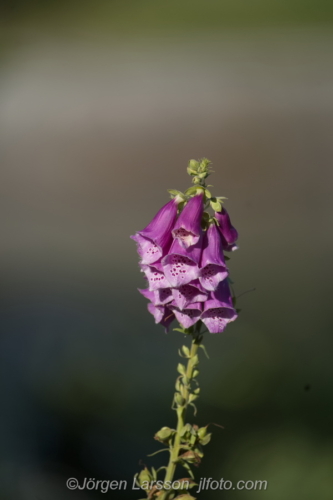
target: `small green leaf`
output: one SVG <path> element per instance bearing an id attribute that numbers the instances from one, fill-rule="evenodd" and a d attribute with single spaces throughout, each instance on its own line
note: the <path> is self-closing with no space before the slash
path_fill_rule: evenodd
<path id="1" fill-rule="evenodd" d="M 202 344 L 201 343 L 200 348 L 202 348 L 208 360 L 209 359 L 210 359 L 206 349 L 204 345 Z"/>
<path id="2" fill-rule="evenodd" d="M 177 331 L 185 334 L 187 333 L 183 330 L 185 329 L 179 328 L 173 328 L 173 331 Z"/>
<path id="3" fill-rule="evenodd" d="M 193 473 L 189 464 L 185 462 L 181 462 L 181 460 L 179 460 L 177 461 L 182 463 L 180 464 L 188 471 L 190 475 L 193 480 L 195 479 Z"/>
<path id="4" fill-rule="evenodd" d="M 177 190 L 171 189 L 166 190 L 172 195 L 176 196 L 179 195 L 183 197 L 184 197 L 184 194 L 181 192 Z"/>
<path id="5" fill-rule="evenodd" d="M 212 208 L 215 212 L 221 212 L 222 208 L 221 202 L 217 201 L 216 198 L 212 198 L 210 202 L 210 204 Z"/>
<path id="6" fill-rule="evenodd" d="M 180 363 L 177 366 L 177 370 L 181 375 L 185 375 L 186 371 L 186 369 L 184 365 Z"/>

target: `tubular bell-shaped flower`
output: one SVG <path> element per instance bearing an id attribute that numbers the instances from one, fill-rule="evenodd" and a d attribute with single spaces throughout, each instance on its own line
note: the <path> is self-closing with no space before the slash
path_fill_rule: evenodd
<path id="1" fill-rule="evenodd" d="M 184 328 L 189 328 L 195 324 L 200 318 L 202 310 L 202 303 L 193 303 L 188 305 L 185 309 L 181 310 L 174 304 L 176 303 L 172 303 L 168 305 L 168 306 L 173 312 L 177 320 Z"/>
<path id="2" fill-rule="evenodd" d="M 172 242 L 171 230 L 173 229 L 177 216 L 177 207 L 180 200 L 176 197 L 163 206 L 148 225 L 143 230 L 139 231 L 133 236 L 130 237 L 137 242 L 137 249 L 141 259 L 141 264 L 151 264 L 157 261 L 165 255 Z"/>
<path id="3" fill-rule="evenodd" d="M 196 302 L 203 302 L 207 300 L 208 294 L 203 288 L 198 280 L 195 280 L 190 283 L 183 285 L 178 288 L 171 289 L 173 298 L 174 300 L 174 304 L 181 310 L 185 309 L 189 304 Z"/>
<path id="4" fill-rule="evenodd" d="M 183 210 L 179 216 L 172 231 L 172 234 L 174 238 L 179 240 L 180 244 L 185 248 L 189 248 L 193 245 L 197 244 L 202 235 L 201 222 L 203 211 L 203 192 L 189 199 Z"/>
<path id="5" fill-rule="evenodd" d="M 165 331 L 167 332 L 170 324 L 171 324 L 175 317 L 174 313 L 167 307 L 163 306 L 155 306 L 154 304 L 150 303 L 149 303 L 147 307 L 149 312 L 154 316 L 155 322 L 156 324 L 160 324 L 165 327 Z"/>
<path id="6" fill-rule="evenodd" d="M 214 222 L 208 228 L 204 236 L 199 279 L 201 284 L 206 290 L 213 291 L 217 289 L 219 283 L 227 277 L 228 271 L 226 266 L 223 252 L 222 241 L 219 231 Z"/>
<path id="7" fill-rule="evenodd" d="M 198 242 L 187 249 L 183 248 L 178 239 L 174 239 L 174 240 L 168 254 L 162 260 L 163 268 L 165 275 L 170 287 L 178 287 L 187 284 L 198 277 L 199 273 L 199 265 L 201 254 L 202 240 L 199 240 Z"/>
<path id="8" fill-rule="evenodd" d="M 227 251 L 233 251 L 238 248 L 235 243 L 238 238 L 238 233 L 236 229 L 232 226 L 229 215 L 226 209 L 223 207 L 221 212 L 215 212 L 215 217 L 219 224 L 219 230 L 222 237 L 223 249 Z"/>
<path id="9" fill-rule="evenodd" d="M 227 279 L 220 283 L 216 291 L 211 293 L 211 297 L 203 305 L 204 307 L 204 311 L 201 316 L 201 320 L 206 326 L 210 333 L 218 333 L 223 332 L 228 323 L 235 320 L 237 317 L 237 313 L 233 306 L 232 297 Z"/>

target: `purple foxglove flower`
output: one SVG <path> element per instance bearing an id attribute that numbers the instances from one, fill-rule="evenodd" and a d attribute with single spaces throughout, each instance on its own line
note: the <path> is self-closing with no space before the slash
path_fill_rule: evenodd
<path id="1" fill-rule="evenodd" d="M 155 322 L 156 324 L 160 324 L 165 327 L 165 331 L 167 332 L 169 328 L 170 323 L 171 324 L 175 317 L 174 313 L 167 307 L 163 306 L 155 306 L 154 304 L 150 303 L 149 303 L 147 307 L 149 312 L 154 316 Z"/>
<path id="2" fill-rule="evenodd" d="M 163 288 L 170 288 L 170 284 L 164 275 L 162 266 L 158 263 L 153 263 L 155 264 L 151 266 L 147 265 L 140 264 L 141 269 L 148 281 L 149 287 L 149 291 L 154 291 Z"/>
<path id="3" fill-rule="evenodd" d="M 151 291 L 148 289 L 138 289 L 138 290 L 142 295 L 153 303 L 153 305 L 157 306 L 161 306 L 166 304 L 172 301 L 173 300 L 173 296 L 172 291 L 170 288 L 164 288 L 162 289 Z"/>
<path id="4" fill-rule="evenodd" d="M 187 284 L 198 277 L 199 273 L 199 265 L 201 254 L 202 241 L 200 239 L 197 244 L 186 249 L 182 247 L 178 239 L 175 239 L 173 242 L 168 254 L 162 260 L 163 268 L 165 275 L 170 287 L 178 287 Z"/>
<path id="5" fill-rule="evenodd" d="M 218 333 L 223 332 L 229 322 L 233 321 L 237 318 L 237 314 L 233 306 L 229 285 L 227 280 L 223 280 L 219 285 L 216 291 L 211 293 L 211 297 L 203 304 L 204 308 L 204 311 L 201 316 L 201 320 L 206 326 L 210 333 Z"/>
<path id="6" fill-rule="evenodd" d="M 219 230 L 215 224 L 211 224 L 208 228 L 205 235 L 204 234 L 203 246 L 199 278 L 201 285 L 207 290 L 212 291 L 216 290 L 219 283 L 227 277 L 228 271 L 226 266 L 223 252 L 222 241 Z"/>
<path id="7" fill-rule="evenodd" d="M 202 234 L 201 222 L 203 211 L 203 193 L 201 193 L 189 199 L 183 210 L 179 216 L 172 231 L 173 237 L 179 240 L 179 241 L 184 248 L 188 248 L 193 245 L 197 244 Z"/>
<path id="8" fill-rule="evenodd" d="M 181 310 L 185 309 L 189 304 L 196 302 L 204 302 L 207 298 L 207 292 L 205 292 L 200 283 L 199 280 L 194 280 L 188 284 L 182 285 L 178 288 L 172 288 L 172 295 L 174 300 L 174 304 Z"/>
<path id="9" fill-rule="evenodd" d="M 172 241 L 172 237 L 171 230 L 173 229 L 177 216 L 177 206 L 180 200 L 176 197 L 162 207 L 149 224 L 142 231 L 138 231 L 134 236 L 130 237 L 137 242 L 137 246 L 138 252 L 141 258 L 141 262 L 148 265 L 153 263 L 160 259 L 166 253 L 170 246 Z"/>
<path id="10" fill-rule="evenodd" d="M 202 303 L 195 303 L 189 304 L 187 308 L 181 310 L 173 303 L 167 306 L 173 311 L 176 318 L 179 323 L 185 328 L 189 328 L 197 322 L 200 318 L 202 310 Z"/>
<path id="11" fill-rule="evenodd" d="M 236 229 L 232 226 L 229 215 L 226 209 L 223 207 L 221 212 L 215 212 L 215 217 L 219 223 L 219 228 L 222 238 L 223 246 L 224 250 L 228 251 L 232 251 L 238 248 L 235 243 L 238 238 L 238 233 Z"/>

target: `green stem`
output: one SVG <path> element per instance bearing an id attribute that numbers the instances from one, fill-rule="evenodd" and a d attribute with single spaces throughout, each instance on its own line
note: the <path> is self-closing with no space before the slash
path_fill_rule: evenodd
<path id="1" fill-rule="evenodd" d="M 173 480 L 181 447 L 181 432 L 185 424 L 186 411 L 189 404 L 190 388 L 194 370 L 197 367 L 193 361 L 198 351 L 200 345 L 201 339 L 199 336 L 193 338 L 192 343 L 185 374 L 187 382 L 184 386 L 183 396 L 184 400 L 183 404 L 177 406 L 177 426 L 176 433 L 171 450 L 169 463 L 167 467 L 165 478 L 165 482 L 169 481 L 172 482 Z M 161 500 L 166 500 L 171 492 L 170 490 L 161 495 Z"/>

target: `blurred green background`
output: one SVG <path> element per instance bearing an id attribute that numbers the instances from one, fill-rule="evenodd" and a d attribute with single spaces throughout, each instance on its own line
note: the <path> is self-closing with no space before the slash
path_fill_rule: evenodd
<path id="1" fill-rule="evenodd" d="M 210 360 L 202 359 L 200 382 L 202 390 L 197 417 L 187 419 L 200 425 L 215 421 L 226 429 L 213 428 L 213 438 L 197 476 L 233 480 L 268 480 L 268 491 L 205 491 L 197 497 L 206 499 L 329 500 L 333 497 L 332 364 L 332 234 L 333 20 L 332 1 L 269 0 L 115 1 L 6 1 L 0 7 L 1 302 L 0 367 L 0 498 L 4 500 L 96 499 L 103 493 L 66 490 L 67 477 L 128 480 L 129 486 L 141 460 L 148 465 L 164 465 L 167 455 L 146 456 L 159 448 L 152 435 L 163 425 L 175 425 L 175 414 L 170 410 L 178 349 L 185 340 L 175 331 L 166 336 L 146 310 L 146 302 L 136 290 L 143 285 L 134 244 L 128 236 L 145 226 L 168 197 L 166 188 L 185 189 L 190 181 L 186 173 L 187 160 L 206 156 L 213 161 L 215 172 L 211 179 L 216 194 L 228 197 L 226 205 L 240 234 L 239 251 L 232 255 L 230 270 L 238 294 L 255 287 L 256 291 L 240 298 L 241 316 L 222 334 L 205 338 Z M 143 495 L 129 489 L 107 493 L 116 499 L 136 500 Z"/>

